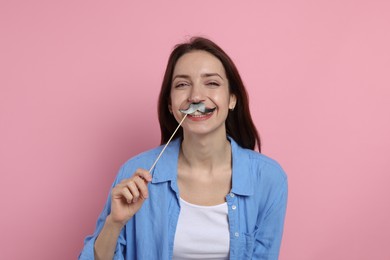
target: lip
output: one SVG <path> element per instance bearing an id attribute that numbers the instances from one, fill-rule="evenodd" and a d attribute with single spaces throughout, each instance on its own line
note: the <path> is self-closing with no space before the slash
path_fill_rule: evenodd
<path id="1" fill-rule="evenodd" d="M 212 117 L 213 113 L 214 112 L 210 112 L 206 113 L 202 113 L 199 115 L 188 114 L 187 117 L 189 120 L 194 121 L 202 121 L 207 120 Z"/>

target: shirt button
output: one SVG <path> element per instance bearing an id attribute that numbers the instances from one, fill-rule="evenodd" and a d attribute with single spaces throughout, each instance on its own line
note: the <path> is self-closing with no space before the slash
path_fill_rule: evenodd
<path id="1" fill-rule="evenodd" d="M 237 232 L 236 231 L 234 235 L 236 236 L 234 237 L 239 237 L 239 233 Z"/>
<path id="2" fill-rule="evenodd" d="M 236 196 L 232 193 L 230 193 L 230 197 L 234 198 L 232 197 Z"/>
<path id="3" fill-rule="evenodd" d="M 233 205 L 232 208 L 234 210 L 236 210 L 236 205 Z"/>

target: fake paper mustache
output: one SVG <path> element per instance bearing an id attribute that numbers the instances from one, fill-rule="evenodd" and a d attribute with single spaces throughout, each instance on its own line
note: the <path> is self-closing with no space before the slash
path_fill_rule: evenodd
<path id="1" fill-rule="evenodd" d="M 205 104 L 201 102 L 197 103 L 191 103 L 188 108 L 189 109 L 180 109 L 179 111 L 185 114 L 191 114 L 197 111 L 201 112 L 202 113 L 208 113 L 213 112 L 216 108 L 217 107 L 211 108 L 206 108 Z"/>

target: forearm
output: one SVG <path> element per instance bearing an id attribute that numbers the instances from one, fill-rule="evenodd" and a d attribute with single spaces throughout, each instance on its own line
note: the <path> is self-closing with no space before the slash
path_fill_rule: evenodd
<path id="1" fill-rule="evenodd" d="M 104 260 L 113 259 L 114 254 L 118 239 L 118 238 L 123 227 L 122 225 L 113 222 L 111 219 L 110 214 L 106 219 L 105 223 L 100 233 L 95 242 L 94 249 L 95 260 Z"/>

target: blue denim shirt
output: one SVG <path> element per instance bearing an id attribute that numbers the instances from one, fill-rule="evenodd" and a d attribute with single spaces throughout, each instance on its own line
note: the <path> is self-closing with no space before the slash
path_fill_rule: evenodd
<path id="1" fill-rule="evenodd" d="M 283 229 L 287 200 L 287 177 L 278 163 L 271 159 L 254 151 L 241 148 L 233 139 L 229 138 L 232 149 L 232 190 L 226 197 L 228 208 L 228 218 L 230 238 L 230 259 L 238 260 L 245 259 L 261 259 L 274 260 L 278 259 Z M 177 182 L 177 172 L 178 158 L 181 141 L 180 137 L 171 142 L 156 165 L 152 173 L 152 181 L 148 184 L 149 192 L 149 197 L 138 212 L 131 218 L 122 230 L 117 242 L 114 259 L 124 259 L 167 260 L 172 258 L 174 238 L 180 210 L 179 193 Z M 114 183 L 113 187 L 123 179 L 131 177 L 137 168 L 143 168 L 147 169 L 151 166 L 161 150 L 162 146 L 143 153 L 127 161 L 121 168 Z M 110 195 L 103 210 L 98 219 L 94 234 L 86 238 L 84 247 L 78 259 L 94 259 L 94 243 L 104 224 L 107 216 L 110 212 Z"/>

